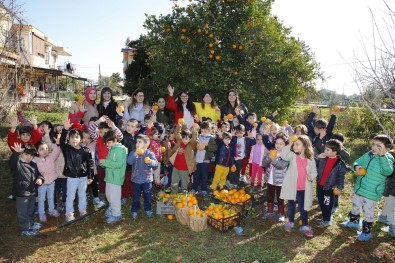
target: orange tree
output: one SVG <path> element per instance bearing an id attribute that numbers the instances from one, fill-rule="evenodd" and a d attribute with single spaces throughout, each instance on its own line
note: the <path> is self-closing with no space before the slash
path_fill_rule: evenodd
<path id="1" fill-rule="evenodd" d="M 166 95 L 166 87 L 168 83 L 176 88 L 176 92 L 185 89 L 189 90 L 197 101 L 200 97 L 201 93 L 205 91 L 213 92 L 218 103 L 223 104 L 226 99 L 226 93 L 229 88 L 236 88 L 239 92 L 243 101 L 250 109 L 260 113 L 267 113 L 276 109 L 284 112 L 297 98 L 303 96 L 308 90 L 313 88 L 313 82 L 320 74 L 318 65 L 308 47 L 303 41 L 290 36 L 290 29 L 283 26 L 281 22 L 270 13 L 272 1 L 268 0 L 208 0 L 204 1 L 191 1 L 186 7 L 180 7 L 176 3 L 171 14 L 156 16 L 147 16 L 144 26 L 147 30 L 147 34 L 143 35 L 137 40 L 132 42 L 138 50 L 135 60 L 129 67 L 126 77 L 129 92 L 138 87 L 144 89 L 151 102 L 157 95 Z"/>

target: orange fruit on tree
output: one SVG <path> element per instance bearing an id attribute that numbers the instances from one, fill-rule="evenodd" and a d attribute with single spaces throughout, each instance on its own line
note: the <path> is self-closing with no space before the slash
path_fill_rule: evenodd
<path id="1" fill-rule="evenodd" d="M 275 157 L 277 157 L 277 150 L 273 149 L 271 150 L 270 151 L 269 155 L 274 158 Z"/>
<path id="2" fill-rule="evenodd" d="M 260 122 L 265 122 L 266 121 L 266 117 L 262 116 L 260 120 L 262 121 Z"/>
<path id="3" fill-rule="evenodd" d="M 217 40 L 215 40 L 214 44 L 217 45 L 219 45 L 219 41 Z"/>
<path id="4" fill-rule="evenodd" d="M 226 117 L 229 119 L 227 120 L 232 120 L 234 118 L 233 114 L 229 113 Z"/>
<path id="5" fill-rule="evenodd" d="M 180 38 L 181 40 L 185 40 L 185 36 L 183 35 L 181 35 Z"/>
<path id="6" fill-rule="evenodd" d="M 139 147 L 136 151 L 137 154 L 141 156 L 142 155 L 144 154 L 144 150 L 140 148 Z"/>
<path id="7" fill-rule="evenodd" d="M 209 45 L 209 48 L 212 48 L 214 45 L 211 43 L 209 43 L 208 47 Z"/>
<path id="8" fill-rule="evenodd" d="M 332 110 L 335 112 L 339 112 L 340 111 L 340 107 L 335 105 L 336 106 L 333 106 Z"/>
<path id="9" fill-rule="evenodd" d="M 214 57 L 216 58 L 215 59 L 218 61 L 220 60 L 220 56 L 218 55 Z"/>
<path id="10" fill-rule="evenodd" d="M 243 48 L 243 45 L 239 45 L 239 50 L 243 50 L 244 46 Z"/>
<path id="11" fill-rule="evenodd" d="M 203 31 L 200 29 L 201 28 L 197 29 L 197 33 L 201 33 Z"/>
<path id="12" fill-rule="evenodd" d="M 171 215 L 167 215 L 167 219 L 169 220 L 173 220 L 174 218 L 174 216 L 170 214 Z"/>
<path id="13" fill-rule="evenodd" d="M 159 109 L 159 106 L 155 104 L 155 105 L 152 106 L 152 108 L 155 112 L 156 111 Z"/>
<path id="14" fill-rule="evenodd" d="M 234 49 L 238 48 L 237 47 L 237 45 L 233 44 L 232 47 Z"/>
<path id="15" fill-rule="evenodd" d="M 210 54 L 214 54 L 215 52 L 215 50 L 210 50 Z"/>
<path id="16" fill-rule="evenodd" d="M 151 159 L 149 157 L 145 157 L 144 160 L 145 163 L 147 164 L 151 163 Z"/>
<path id="17" fill-rule="evenodd" d="M 186 28 L 182 28 L 181 31 L 181 32 L 186 33 L 187 31 L 187 29 Z"/>
<path id="18" fill-rule="evenodd" d="M 360 176 L 365 176 L 367 172 L 365 168 L 361 167 L 360 167 L 358 171 Z"/>
<path id="19" fill-rule="evenodd" d="M 213 34 L 211 34 L 213 33 L 209 34 L 209 38 L 213 38 Z"/>
<path id="20" fill-rule="evenodd" d="M 118 113 L 119 112 L 123 112 L 124 111 L 124 107 L 121 105 L 120 104 L 117 108 Z"/>
<path id="21" fill-rule="evenodd" d="M 211 60 L 214 56 L 211 54 L 209 54 L 209 57 Z"/>
<path id="22" fill-rule="evenodd" d="M 179 124 L 183 125 L 184 123 L 184 119 L 183 118 L 179 118 L 178 120 L 178 124 Z"/>
<path id="23" fill-rule="evenodd" d="M 210 25 L 206 24 L 204 26 L 207 30 L 209 26 Z"/>
<path id="24" fill-rule="evenodd" d="M 292 135 L 291 137 L 291 141 L 294 142 L 296 142 L 298 140 L 298 136 L 296 135 Z"/>

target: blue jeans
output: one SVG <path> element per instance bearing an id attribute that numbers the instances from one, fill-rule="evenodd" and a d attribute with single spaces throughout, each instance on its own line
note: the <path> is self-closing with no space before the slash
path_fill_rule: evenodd
<path id="1" fill-rule="evenodd" d="M 302 191 L 297 191 L 296 202 L 294 200 L 288 200 L 288 212 L 289 222 L 294 222 L 295 213 L 296 207 L 296 203 L 297 200 L 303 227 L 308 225 L 308 213 L 305 209 L 304 211 L 304 204 L 305 192 L 304 190 Z"/>
<path id="2" fill-rule="evenodd" d="M 137 183 L 133 183 L 134 191 L 133 201 L 132 203 L 131 212 L 138 212 L 140 209 L 140 198 L 141 192 L 143 192 L 144 204 L 144 210 L 146 211 L 150 211 L 152 210 L 151 206 L 152 192 L 152 183 L 150 182 L 148 183 L 139 184 Z"/>
<path id="3" fill-rule="evenodd" d="M 41 216 L 45 214 L 45 200 L 47 197 L 48 209 L 49 212 L 53 212 L 55 208 L 54 203 L 54 194 L 55 182 L 50 183 L 52 184 L 44 184 L 38 187 L 38 212 Z"/>
<path id="4" fill-rule="evenodd" d="M 74 205 L 73 207 L 76 191 L 78 194 L 78 198 L 79 202 L 78 204 L 78 208 L 80 212 L 86 212 L 87 203 L 86 198 L 87 181 L 87 177 L 73 178 L 68 177 L 70 178 L 67 178 L 67 188 L 66 209 L 66 214 L 69 214 L 74 213 Z"/>
<path id="5" fill-rule="evenodd" d="M 202 163 L 197 163 L 197 168 L 194 174 L 193 175 L 193 185 L 192 189 L 196 191 L 197 193 L 199 185 L 199 184 L 201 180 L 201 191 L 207 191 L 208 173 L 209 167 L 209 163 L 204 162 Z"/>

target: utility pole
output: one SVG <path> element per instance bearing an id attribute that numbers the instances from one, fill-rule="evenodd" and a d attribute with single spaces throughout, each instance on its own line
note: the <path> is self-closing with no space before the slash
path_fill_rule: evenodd
<path id="1" fill-rule="evenodd" d="M 100 81 L 102 77 L 101 75 L 101 71 L 100 64 L 99 65 L 99 73 L 98 80 Z"/>

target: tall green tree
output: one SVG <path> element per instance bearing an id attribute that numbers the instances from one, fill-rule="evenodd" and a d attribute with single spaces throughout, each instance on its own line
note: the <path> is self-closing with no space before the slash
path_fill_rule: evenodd
<path id="1" fill-rule="evenodd" d="M 179 91 L 185 89 L 189 90 L 191 94 L 200 97 L 200 93 L 208 90 L 214 93 L 216 99 L 221 105 L 226 99 L 226 93 L 229 88 L 236 88 L 249 108 L 260 113 L 270 112 L 274 110 L 283 111 L 295 102 L 297 98 L 304 94 L 306 89 L 312 89 L 314 79 L 320 76 L 319 67 L 307 45 L 302 41 L 289 35 L 291 30 L 285 27 L 276 17 L 271 14 L 271 0 L 208 0 L 204 1 L 192 1 L 186 8 L 175 5 L 171 14 L 156 16 L 148 16 L 144 25 L 148 32 L 138 40 L 141 51 L 137 54 L 135 62 L 131 64 L 129 70 L 133 71 L 143 65 L 149 67 L 149 73 L 137 75 L 127 75 L 127 81 L 134 84 L 132 89 L 139 87 L 145 90 L 150 100 L 158 94 L 166 95 L 166 87 L 169 83 Z"/>

